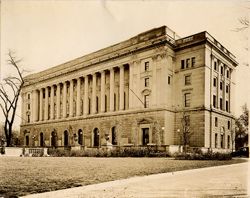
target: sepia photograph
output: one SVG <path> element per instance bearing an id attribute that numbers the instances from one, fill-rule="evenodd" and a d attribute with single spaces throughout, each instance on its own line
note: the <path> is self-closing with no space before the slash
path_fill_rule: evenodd
<path id="1" fill-rule="evenodd" d="M 250 0 L 220 0 L 133 0 L 0 0 L 0 198 L 185 198 L 198 198 L 229 197 L 246 198 L 250 197 L 249 125 L 250 91 L 250 42 L 249 38 Z"/>

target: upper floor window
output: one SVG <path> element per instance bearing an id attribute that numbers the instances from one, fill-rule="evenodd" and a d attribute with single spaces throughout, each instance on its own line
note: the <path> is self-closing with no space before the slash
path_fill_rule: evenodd
<path id="1" fill-rule="evenodd" d="M 29 100 L 30 98 L 30 94 L 29 93 L 27 97 L 28 97 Z"/>
<path id="2" fill-rule="evenodd" d="M 30 110 L 30 104 L 28 104 L 28 110 Z"/>
<path id="3" fill-rule="evenodd" d="M 229 104 L 227 100 L 226 103 L 226 111 L 229 112 Z"/>
<path id="4" fill-rule="evenodd" d="M 149 61 L 145 62 L 144 69 L 145 67 L 145 71 L 149 71 L 149 62 L 147 62 Z"/>
<path id="5" fill-rule="evenodd" d="M 223 101 L 221 97 L 220 99 L 220 107 L 221 111 L 223 108 Z"/>
<path id="6" fill-rule="evenodd" d="M 213 95 L 213 107 L 216 108 L 217 100 L 217 99 L 216 95 Z"/>
<path id="7" fill-rule="evenodd" d="M 168 76 L 168 83 L 170 86 L 171 82 L 171 78 L 172 77 Z"/>
<path id="8" fill-rule="evenodd" d="M 145 87 L 149 87 L 149 78 L 145 78 Z"/>
<path id="9" fill-rule="evenodd" d="M 225 74 L 224 73 L 224 69 L 222 65 L 221 67 L 221 75 Z"/>
<path id="10" fill-rule="evenodd" d="M 186 75 L 185 78 L 185 85 L 191 85 L 191 75 Z"/>
<path id="11" fill-rule="evenodd" d="M 149 95 L 144 95 L 144 106 L 145 108 L 149 108 Z"/>
<path id="12" fill-rule="evenodd" d="M 228 129 L 230 129 L 230 125 L 231 125 L 230 121 L 228 121 Z"/>
<path id="13" fill-rule="evenodd" d="M 224 89 L 223 88 L 223 82 L 220 82 L 220 90 Z"/>
<path id="14" fill-rule="evenodd" d="M 231 71 L 227 70 L 226 75 L 227 78 L 230 78 L 230 72 Z"/>
<path id="15" fill-rule="evenodd" d="M 217 79 L 215 77 L 213 80 L 213 86 L 216 87 L 217 85 Z"/>
<path id="16" fill-rule="evenodd" d="M 226 93 L 229 93 L 229 85 L 226 85 Z"/>
<path id="17" fill-rule="evenodd" d="M 218 127 L 218 119 L 219 118 L 215 117 L 215 127 Z"/>
<path id="18" fill-rule="evenodd" d="M 181 60 L 181 69 L 184 69 L 185 67 L 185 60 Z"/>
<path id="19" fill-rule="evenodd" d="M 184 106 L 186 107 L 190 107 L 191 99 L 191 93 L 185 93 L 184 96 Z"/>
<path id="20" fill-rule="evenodd" d="M 217 70 L 217 61 L 214 61 L 214 70 L 218 71 Z"/>
<path id="21" fill-rule="evenodd" d="M 186 59 L 186 68 L 189 68 L 190 63 L 190 59 Z"/>
<path id="22" fill-rule="evenodd" d="M 195 57 L 192 57 L 191 62 L 191 66 L 194 67 L 195 65 Z"/>

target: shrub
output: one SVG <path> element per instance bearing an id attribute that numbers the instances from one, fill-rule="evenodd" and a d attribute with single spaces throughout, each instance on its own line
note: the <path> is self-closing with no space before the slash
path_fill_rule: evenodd
<path id="1" fill-rule="evenodd" d="M 169 156 L 166 152 L 160 151 L 154 148 L 148 147 L 132 147 L 126 148 L 119 147 L 109 150 L 108 150 L 104 148 L 94 149 L 78 150 L 74 150 L 68 151 L 70 150 L 54 149 L 48 149 L 48 154 L 51 156 L 55 157 L 59 157 L 63 156 L 65 157 L 69 156 L 76 157 L 167 157 Z"/>
<path id="2" fill-rule="evenodd" d="M 5 147 L 0 147 L 0 154 L 5 154 Z"/>
<path id="3" fill-rule="evenodd" d="M 210 152 L 202 153 L 197 153 L 194 152 L 190 153 L 178 153 L 175 155 L 175 159 L 180 160 L 231 160 L 232 158 L 231 154 L 229 153 Z"/>

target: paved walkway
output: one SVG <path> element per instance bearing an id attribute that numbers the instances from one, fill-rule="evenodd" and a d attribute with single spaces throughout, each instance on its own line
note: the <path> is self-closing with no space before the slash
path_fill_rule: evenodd
<path id="1" fill-rule="evenodd" d="M 250 191 L 246 191 L 250 189 L 250 166 L 250 162 L 238 164 L 214 167 L 198 169 L 182 171 L 171 173 L 166 173 L 140 177 L 135 177 L 127 179 L 114 181 L 74 188 L 26 196 L 26 198 L 68 198 L 133 198 L 137 197 L 144 198 L 178 197 L 192 197 L 190 198 L 201 197 L 250 197 Z"/>

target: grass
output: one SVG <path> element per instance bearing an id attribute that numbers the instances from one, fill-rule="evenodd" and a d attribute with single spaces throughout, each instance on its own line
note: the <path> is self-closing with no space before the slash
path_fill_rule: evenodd
<path id="1" fill-rule="evenodd" d="M 0 157 L 0 173 L 1 177 L 0 182 L 0 196 L 8 197 L 15 196 L 21 196 L 29 194 L 56 190 L 92 184 L 125 178 L 152 174 L 170 172 L 182 170 L 214 166 L 236 163 L 245 162 L 241 159 L 236 159 L 229 161 L 198 161 L 174 160 L 167 158 L 111 158 L 65 157 L 26 157 L 28 158 L 20 157 Z"/>

